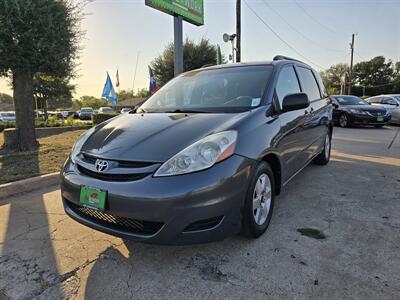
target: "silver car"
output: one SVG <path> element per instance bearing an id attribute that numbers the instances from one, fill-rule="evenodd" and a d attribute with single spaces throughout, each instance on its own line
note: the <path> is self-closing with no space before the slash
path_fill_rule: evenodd
<path id="1" fill-rule="evenodd" d="M 366 101 L 370 103 L 372 105 L 377 105 L 382 106 L 390 112 L 392 117 L 389 123 L 400 124 L 400 94 L 391 94 L 389 95 L 383 95 L 371 97 L 366 99 Z"/>

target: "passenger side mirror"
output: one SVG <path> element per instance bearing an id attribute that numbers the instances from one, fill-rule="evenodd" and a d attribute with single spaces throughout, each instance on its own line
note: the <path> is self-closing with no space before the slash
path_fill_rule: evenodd
<path id="1" fill-rule="evenodd" d="M 290 94 L 285 96 L 282 102 L 282 111 L 285 112 L 308 108 L 307 107 L 311 104 L 306 93 L 296 93 L 294 94 Z"/>

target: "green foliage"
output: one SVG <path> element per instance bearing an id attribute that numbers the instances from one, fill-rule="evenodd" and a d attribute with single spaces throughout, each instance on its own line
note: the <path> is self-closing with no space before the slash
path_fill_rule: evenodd
<path id="1" fill-rule="evenodd" d="M 70 108 L 72 105 L 72 94 L 75 89 L 75 86 L 69 83 L 70 77 L 55 77 L 51 76 L 41 73 L 37 73 L 34 77 L 33 86 L 34 90 L 34 94 L 36 98 L 39 108 L 47 108 L 47 104 L 50 109 L 63 108 Z"/>
<path id="2" fill-rule="evenodd" d="M 340 93 L 340 88 L 344 81 L 345 76 L 348 76 L 349 68 L 350 67 L 346 64 L 340 63 L 330 67 L 330 68 L 322 72 L 321 73 L 321 77 L 323 81 L 325 86 L 330 93 L 331 94 L 336 94 Z"/>
<path id="3" fill-rule="evenodd" d="M 123 101 L 128 99 L 137 98 L 145 98 L 149 96 L 149 90 L 145 88 L 141 88 L 143 89 L 138 89 L 136 93 L 132 93 L 134 92 L 131 90 L 122 90 L 116 94 L 119 101 Z"/>
<path id="4" fill-rule="evenodd" d="M 6 122 L 0 121 L 0 133 L 4 131 L 4 129 L 11 128 L 15 128 L 15 122 Z"/>
<path id="5" fill-rule="evenodd" d="M 183 52 L 184 58 L 184 71 L 194 70 L 210 64 L 215 65 L 217 62 L 217 47 L 211 44 L 208 39 L 203 38 L 197 45 L 193 40 L 186 39 L 184 46 Z M 158 87 L 160 87 L 174 77 L 174 46 L 171 42 L 165 49 L 162 54 L 153 60 L 151 64 L 152 68 L 153 68 Z"/>
<path id="6" fill-rule="evenodd" d="M 81 8 L 82 5 L 72 0 L 37 0 L 33 1 L 19 0 L 0 0 L 0 75 L 8 76 L 8 75 L 20 72 L 28 72 L 33 75 L 39 72 L 53 76 L 63 77 L 71 74 L 74 65 L 73 61 L 77 56 L 79 38 L 82 34 L 79 28 L 79 24 L 82 17 Z"/>
<path id="7" fill-rule="evenodd" d="M 357 63 L 354 67 L 353 73 L 356 81 L 359 85 L 366 86 L 373 86 L 382 85 L 386 84 L 390 82 L 394 73 L 392 61 L 391 63 L 390 59 L 387 63 L 385 57 L 381 56 L 377 56 L 370 60 Z"/>
<path id="8" fill-rule="evenodd" d="M 65 120 L 63 120 L 57 119 L 53 117 L 49 117 L 48 120 L 35 120 L 35 128 L 54 127 L 78 126 L 91 125 L 91 123 L 89 122 L 85 122 L 78 120 L 74 120 L 73 118 L 69 118 Z M 15 122 L 6 122 L 0 121 L 0 133 L 4 131 L 4 129 L 11 128 L 15 128 Z"/>
<path id="9" fill-rule="evenodd" d="M 0 93 L 0 103 L 5 104 L 7 104 L 12 105 L 13 103 L 13 97 L 9 95 L 4 93 Z"/>
<path id="10" fill-rule="evenodd" d="M 78 110 L 83 107 L 92 107 L 93 109 L 97 109 L 101 107 L 108 106 L 109 104 L 110 103 L 105 100 L 100 98 L 98 98 L 91 96 L 82 96 L 79 100 L 75 100 L 73 101 L 72 106 L 74 110 Z"/>
<path id="11" fill-rule="evenodd" d="M 92 116 L 92 119 L 93 125 L 96 125 L 101 123 L 118 115 L 116 114 L 96 114 Z"/>

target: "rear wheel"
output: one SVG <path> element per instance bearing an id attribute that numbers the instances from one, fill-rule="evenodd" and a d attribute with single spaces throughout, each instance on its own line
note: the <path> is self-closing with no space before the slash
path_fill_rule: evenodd
<path id="1" fill-rule="evenodd" d="M 324 147 L 322 151 L 319 155 L 314 158 L 313 162 L 318 165 L 325 165 L 329 163 L 331 152 L 331 134 L 329 131 L 326 135 L 324 145 Z"/>
<path id="2" fill-rule="evenodd" d="M 384 126 L 384 124 L 380 124 L 379 125 L 375 125 L 374 124 L 375 128 L 380 128 Z"/>
<path id="3" fill-rule="evenodd" d="M 272 215 L 274 203 L 275 183 L 273 173 L 268 163 L 264 162 L 260 162 L 255 171 L 248 191 L 246 197 L 243 214 L 243 231 L 245 235 L 252 238 L 256 238 L 262 235 L 266 230 L 270 222 Z"/>
<path id="4" fill-rule="evenodd" d="M 346 113 L 342 113 L 339 117 L 339 122 L 338 122 L 340 127 L 345 128 L 345 127 L 349 127 L 350 124 L 348 116 Z"/>

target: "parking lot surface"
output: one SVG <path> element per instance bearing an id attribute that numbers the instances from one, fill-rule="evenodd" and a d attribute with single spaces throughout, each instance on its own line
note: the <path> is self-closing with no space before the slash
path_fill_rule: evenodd
<path id="1" fill-rule="evenodd" d="M 58 188 L 54 187 L 0 200 L 0 299 L 58 299 L 62 298 L 142 299 L 168 298 L 173 299 L 224 299 L 399 299 L 400 289 L 400 127 L 383 127 L 385 128 L 334 129 L 332 160 L 326 167 L 310 165 L 287 185 L 277 199 L 274 214 L 269 230 L 257 240 L 249 240 L 238 235 L 216 243 L 175 247 L 143 244 L 124 240 L 92 230 L 77 223 L 64 214 Z"/>

